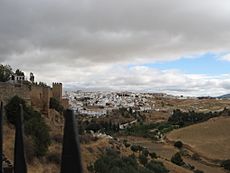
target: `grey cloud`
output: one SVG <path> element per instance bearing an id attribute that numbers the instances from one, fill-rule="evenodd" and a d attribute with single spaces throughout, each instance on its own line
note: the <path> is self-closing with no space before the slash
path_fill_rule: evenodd
<path id="1" fill-rule="evenodd" d="M 177 59 L 185 55 L 187 56 L 207 52 L 225 52 L 229 51 L 230 45 L 230 1 L 206 0 L 175 0 L 171 1 L 161 0 L 79 0 L 41 0 L 37 1 L 33 0 L 0 0 L 0 63 L 5 63 L 10 64 L 15 68 L 20 68 L 24 70 L 28 73 L 32 71 L 38 74 L 38 80 L 52 81 L 54 80 L 66 82 L 76 81 L 76 85 L 83 86 L 94 85 L 100 87 L 106 86 L 107 87 L 115 86 L 124 88 L 127 86 L 131 88 L 138 85 L 141 88 L 162 88 L 166 90 L 182 91 L 197 90 L 205 91 L 207 85 L 217 88 L 221 88 L 221 93 L 229 88 L 227 83 L 219 84 L 221 79 L 211 80 L 204 76 L 200 76 L 196 78 L 173 71 L 164 72 L 154 69 L 129 69 L 125 64 L 143 64 L 147 62 L 153 62 L 157 60 L 168 60 Z"/>
<path id="2" fill-rule="evenodd" d="M 192 1 L 173 0 L 175 1 L 144 0 L 142 1 L 134 0 L 120 1 L 122 0 L 113 1 L 101 0 L 97 1 L 87 0 L 80 0 L 76 1 L 70 0 L 65 1 L 55 0 L 40 0 L 42 1 L 26 0 L 19 1 L 11 0 L 2 0 L 0 3 L 0 24 L 1 22 L 0 35 L 1 41 L 0 45 L 1 57 L 9 57 L 13 54 L 22 54 L 27 51 L 31 51 L 39 49 L 45 52 L 54 51 L 60 51 L 60 56 L 56 55 L 57 61 L 61 61 L 66 58 L 75 59 L 84 58 L 94 62 L 117 62 L 134 60 L 140 58 L 152 61 L 163 58 L 177 58 L 183 55 L 208 51 L 223 51 L 229 49 L 230 23 L 230 9 L 229 1 L 223 0 L 222 2 L 205 0 L 201 2 L 197 0 Z"/>
<path id="3" fill-rule="evenodd" d="M 229 90 L 230 90 L 230 81 L 225 81 L 221 83 L 221 85 L 224 89 Z"/>

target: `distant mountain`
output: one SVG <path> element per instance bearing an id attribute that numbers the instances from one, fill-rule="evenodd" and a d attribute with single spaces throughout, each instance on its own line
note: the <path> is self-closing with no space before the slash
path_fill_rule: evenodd
<path id="1" fill-rule="evenodd" d="M 218 98 L 226 99 L 230 99 L 230 94 L 226 94 L 226 95 L 219 96 Z"/>

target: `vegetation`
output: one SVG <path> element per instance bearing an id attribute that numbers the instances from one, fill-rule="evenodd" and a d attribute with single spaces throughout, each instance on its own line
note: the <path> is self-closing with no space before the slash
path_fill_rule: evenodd
<path id="1" fill-rule="evenodd" d="M 126 129 L 125 131 L 126 135 L 139 136 L 149 138 L 156 140 L 157 138 L 158 133 L 163 134 L 172 130 L 178 127 L 171 124 L 167 122 L 162 122 L 164 123 L 160 123 L 144 124 L 140 124 Z"/>
<path id="2" fill-rule="evenodd" d="M 180 141 L 176 141 L 174 144 L 175 147 L 179 149 L 181 149 L 183 147 L 183 143 Z"/>
<path id="3" fill-rule="evenodd" d="M 5 82 L 9 80 L 10 80 L 10 78 L 13 73 L 12 68 L 8 65 L 4 65 L 0 64 L 0 82 Z"/>
<path id="4" fill-rule="evenodd" d="M 146 155 L 142 154 L 140 154 L 138 158 L 140 163 L 144 166 L 148 163 L 148 159 Z"/>
<path id="5" fill-rule="evenodd" d="M 162 162 L 157 161 L 153 160 L 152 160 L 146 165 L 146 169 L 147 168 L 152 171 L 156 173 L 165 173 L 169 172 L 164 166 Z"/>
<path id="6" fill-rule="evenodd" d="M 109 173 L 107 172 L 114 173 L 162 173 L 167 173 L 168 171 L 161 162 L 154 161 L 152 160 L 148 162 L 148 160 L 144 155 L 143 158 L 146 158 L 144 164 L 142 164 L 146 166 L 143 166 L 139 165 L 135 156 L 136 155 L 125 156 L 121 156 L 118 152 L 114 151 L 116 150 L 108 149 L 99 159 L 95 161 L 95 163 L 88 166 L 88 170 L 91 172 L 100 173 Z"/>
<path id="7" fill-rule="evenodd" d="M 25 73 L 20 70 L 18 68 L 15 72 L 16 75 L 21 76 L 26 76 L 23 74 Z"/>
<path id="8" fill-rule="evenodd" d="M 89 131 L 100 132 L 105 133 L 111 135 L 114 133 L 119 132 L 120 128 L 119 129 L 119 124 L 117 123 L 112 123 L 111 121 L 107 122 L 109 121 L 97 121 L 94 119 L 90 120 L 92 121 L 86 121 L 79 123 L 79 133 L 82 134 L 83 134 L 84 131 Z"/>
<path id="9" fill-rule="evenodd" d="M 131 145 L 130 149 L 134 152 L 137 152 L 139 149 L 140 148 L 136 145 Z"/>
<path id="10" fill-rule="evenodd" d="M 199 170 L 194 170 L 194 173 L 205 173 L 203 171 Z"/>
<path id="11" fill-rule="evenodd" d="M 59 101 L 60 100 L 55 99 L 57 98 L 51 97 L 50 100 L 50 107 L 51 109 L 55 109 L 57 112 L 62 113 L 64 110 L 64 108 Z"/>
<path id="12" fill-rule="evenodd" d="M 157 158 L 157 154 L 154 152 L 153 152 L 149 153 L 149 154 L 152 159 L 156 159 Z"/>
<path id="13" fill-rule="evenodd" d="M 36 157 L 44 156 L 48 150 L 48 148 L 50 144 L 50 140 L 49 129 L 45 122 L 40 113 L 34 110 L 31 106 L 27 106 L 24 100 L 17 96 L 14 96 L 6 106 L 5 105 L 6 114 L 8 122 L 14 125 L 16 124 L 16 117 L 19 116 L 20 112 L 20 103 L 23 107 L 24 117 L 24 124 L 25 132 L 26 136 L 31 137 L 32 141 L 32 143 L 34 146 L 33 148 L 35 149 L 34 153 Z"/>
<path id="14" fill-rule="evenodd" d="M 217 117 L 225 114 L 229 115 L 229 110 L 227 109 L 222 110 L 224 111 L 218 112 L 212 112 L 204 113 L 191 111 L 187 112 L 182 112 L 181 110 L 177 109 L 178 110 L 174 110 L 172 116 L 169 117 L 168 122 L 169 122 L 175 125 L 180 125 L 178 126 L 183 127 L 197 123 L 206 121 L 211 118 Z"/>
<path id="15" fill-rule="evenodd" d="M 226 160 L 222 162 L 221 165 L 223 167 L 225 168 L 223 169 L 230 170 L 230 160 Z"/>
<path id="16" fill-rule="evenodd" d="M 144 148 L 142 151 L 142 154 L 147 157 L 148 157 L 149 153 L 148 149 Z"/>
<path id="17" fill-rule="evenodd" d="M 173 163 L 179 166 L 185 165 L 184 164 L 183 159 L 182 158 L 179 152 L 177 153 L 176 154 L 172 156 L 171 161 Z"/>

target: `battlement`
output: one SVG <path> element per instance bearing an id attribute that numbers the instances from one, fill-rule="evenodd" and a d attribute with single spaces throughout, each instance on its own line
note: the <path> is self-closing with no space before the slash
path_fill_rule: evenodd
<path id="1" fill-rule="evenodd" d="M 62 87 L 62 83 L 54 82 L 53 81 L 52 86 L 59 85 L 61 85 Z"/>
<path id="2" fill-rule="evenodd" d="M 53 97 L 55 98 L 61 102 L 62 98 L 62 83 L 52 83 L 52 89 Z"/>
<path id="3" fill-rule="evenodd" d="M 4 82 L 0 82 L 0 100 L 6 103 L 14 96 L 17 95 L 25 100 L 28 104 L 32 106 L 39 111 L 40 111 L 45 115 L 49 116 L 50 98 L 53 97 L 57 99 L 65 108 L 68 108 L 68 100 L 64 99 L 63 101 L 62 96 L 62 83 L 54 83 L 52 84 L 52 88 L 46 85 L 38 85 L 34 84 L 30 85 L 19 84 L 15 84 Z"/>
<path id="4" fill-rule="evenodd" d="M 7 103 L 12 97 L 16 95 L 22 98 L 29 104 L 31 104 L 30 90 L 29 86 L 21 84 L 19 85 L 20 84 L 15 84 L 4 82 L 0 82 L 0 100 L 4 102 L 5 103 Z"/>

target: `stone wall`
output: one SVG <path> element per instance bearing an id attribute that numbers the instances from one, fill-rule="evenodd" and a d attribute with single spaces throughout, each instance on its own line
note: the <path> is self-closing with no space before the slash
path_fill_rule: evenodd
<path id="1" fill-rule="evenodd" d="M 52 88 L 48 86 L 31 85 L 31 86 L 20 84 L 15 84 L 4 82 L 0 82 L 0 101 L 3 101 L 6 105 L 12 97 L 16 95 L 17 95 L 22 98 L 30 105 L 37 110 L 48 117 L 50 116 L 49 105 L 50 107 L 50 97 L 54 97 L 61 102 L 60 103 L 65 107 L 63 108 L 69 108 L 68 99 L 62 99 L 62 84 L 60 83 L 53 83 L 53 88 Z"/>
<path id="2" fill-rule="evenodd" d="M 35 108 L 40 111 L 44 114 L 48 116 L 49 116 L 49 103 L 50 99 L 52 96 L 52 92 L 50 87 L 41 86 L 35 85 L 33 85 L 32 84 L 30 93 L 31 97 L 31 105 Z"/>
<path id="3" fill-rule="evenodd" d="M 27 104 L 31 105 L 30 89 L 29 86 L 25 85 L 18 84 L 14 84 L 2 82 L 0 82 L 0 100 L 3 101 L 4 104 L 7 104 L 11 98 L 15 96 L 16 95 L 24 99 L 27 103 Z"/>
<path id="4" fill-rule="evenodd" d="M 53 97 L 57 99 L 57 101 L 58 99 L 60 103 L 62 100 L 62 83 L 53 83 L 52 85 L 52 89 Z"/>

